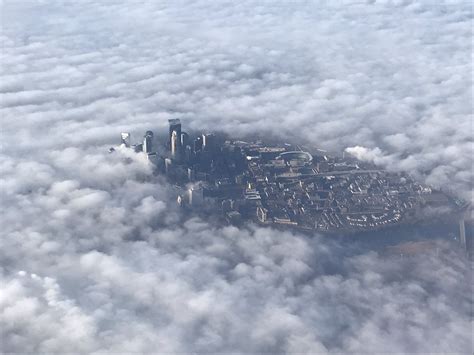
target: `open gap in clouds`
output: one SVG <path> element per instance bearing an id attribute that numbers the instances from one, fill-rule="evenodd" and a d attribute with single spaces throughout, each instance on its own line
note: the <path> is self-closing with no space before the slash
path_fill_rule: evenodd
<path id="1" fill-rule="evenodd" d="M 472 177 L 471 80 L 465 73 L 471 68 L 469 51 L 471 7 L 460 1 L 451 6 L 409 1 L 392 4 L 334 3 L 316 6 L 312 3 L 229 3 L 225 6 L 203 0 L 187 6 L 182 2 L 51 2 L 2 2 L 2 149 L 2 237 L 0 255 L 3 275 L 0 317 L 4 352 L 122 352 L 126 351 L 279 353 L 354 352 L 472 352 L 471 266 L 447 244 L 439 241 L 432 253 L 402 261 L 332 240 L 251 226 L 247 228 L 217 227 L 198 218 L 186 219 L 176 210 L 172 191 L 165 181 L 154 178 L 143 156 L 121 152 L 107 156 L 106 145 L 116 143 L 119 131 L 164 130 L 168 118 L 182 116 L 191 130 L 219 128 L 234 135 L 266 134 L 286 139 L 302 139 L 314 145 L 339 151 L 359 145 L 392 168 L 421 172 L 430 183 L 452 184 L 465 196 L 470 193 Z"/>

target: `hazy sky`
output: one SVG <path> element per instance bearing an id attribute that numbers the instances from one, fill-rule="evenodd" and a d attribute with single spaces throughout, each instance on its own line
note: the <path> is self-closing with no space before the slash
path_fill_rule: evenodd
<path id="1" fill-rule="evenodd" d="M 194 130 L 221 130 L 234 135 L 270 135 L 340 152 L 347 148 L 363 159 L 372 160 L 392 170 L 407 170 L 431 185 L 453 188 L 461 197 L 472 201 L 472 3 L 465 1 L 130 1 L 0 1 L 2 50 L 0 54 L 2 235 L 0 242 L 1 277 L 0 314 L 3 352 L 148 352 L 323 353 L 328 352 L 393 353 L 422 352 L 472 353 L 472 267 L 445 243 L 439 242 L 439 255 L 402 261 L 352 247 L 325 238 L 304 236 L 255 226 L 220 228 L 197 218 L 186 219 L 175 207 L 175 196 L 165 181 L 154 181 L 144 156 L 122 151 L 110 156 L 106 150 L 127 130 L 138 140 L 146 129 L 165 132 L 168 118 L 181 118 L 184 126 Z"/>

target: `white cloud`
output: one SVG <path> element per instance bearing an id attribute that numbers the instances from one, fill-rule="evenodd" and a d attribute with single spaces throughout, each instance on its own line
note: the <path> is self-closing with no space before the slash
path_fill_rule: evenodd
<path id="1" fill-rule="evenodd" d="M 440 3 L 403 1 L 371 4 L 358 2 L 227 3 L 199 2 L 59 2 L 3 1 L 1 71 L 2 159 L 1 168 L 2 211 L 0 324 L 4 352 L 237 352 L 241 353 L 340 352 L 470 352 L 471 340 L 469 264 L 441 241 L 429 255 L 402 261 L 369 251 L 358 245 L 251 226 L 247 228 L 218 227 L 198 218 L 187 219 L 176 210 L 172 189 L 158 177 L 153 177 L 145 156 L 118 149 L 115 154 L 107 154 L 108 146 L 118 143 L 119 132 L 130 131 L 136 141 L 146 129 L 165 132 L 168 117 L 181 117 L 185 126 L 195 130 L 219 128 L 234 135 L 261 134 L 286 139 L 300 139 L 306 144 L 338 151 L 345 150 L 394 170 L 414 172 L 433 185 L 448 185 L 468 199 L 472 188 L 471 80 L 471 55 L 465 44 L 470 42 L 472 9 L 466 2 Z"/>
<path id="2" fill-rule="evenodd" d="M 383 154 L 381 150 L 377 147 L 373 149 L 369 149 L 365 147 L 360 146 L 357 146 L 353 147 L 349 147 L 345 149 L 345 151 L 359 160 L 367 162 L 371 162 L 376 164 L 381 162 L 382 159 L 383 161 Z"/>

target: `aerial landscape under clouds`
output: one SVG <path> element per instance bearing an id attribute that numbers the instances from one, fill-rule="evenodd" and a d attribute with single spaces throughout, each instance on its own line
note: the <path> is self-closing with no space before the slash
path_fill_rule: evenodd
<path id="1" fill-rule="evenodd" d="M 285 141 L 298 140 L 335 152 L 349 151 L 362 160 L 373 162 L 390 171 L 407 171 L 421 181 L 472 202 L 472 4 L 467 1 L 201 1 L 104 0 L 64 1 L 0 1 L 2 50 L 0 87 L 2 148 L 1 153 L 0 325 L 2 353 L 336 353 L 472 353 L 472 263 L 442 227 L 423 235 L 437 247 L 421 256 L 401 259 L 364 241 L 273 229 L 250 223 L 240 227 L 219 225 L 196 215 L 183 214 L 176 204 L 176 196 L 168 180 L 154 175 L 145 155 L 123 151 L 108 155 L 108 147 L 116 144 L 121 131 L 139 138 L 147 130 L 166 132 L 169 118 L 179 118 L 193 131 L 216 130 L 236 136 L 265 136 Z M 417 228 L 395 230 L 403 240 L 417 239 Z M 385 233 L 374 233 L 372 240 L 384 238 Z"/>

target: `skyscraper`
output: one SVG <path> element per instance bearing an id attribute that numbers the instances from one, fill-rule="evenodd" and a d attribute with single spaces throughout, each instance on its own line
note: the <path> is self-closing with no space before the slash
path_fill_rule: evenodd
<path id="1" fill-rule="evenodd" d="M 194 141 L 194 145 L 193 149 L 195 153 L 201 151 L 202 149 L 203 142 L 202 141 L 202 136 L 198 136 Z"/>
<path id="2" fill-rule="evenodd" d="M 216 143 L 216 137 L 214 134 L 210 133 L 206 134 L 203 134 L 202 137 L 202 146 L 203 150 L 210 151 L 212 151 Z"/>
<path id="3" fill-rule="evenodd" d="M 176 158 L 178 154 L 179 141 L 177 132 L 176 131 L 172 131 L 171 138 L 171 154 L 173 158 Z"/>
<path id="4" fill-rule="evenodd" d="M 191 147 L 192 146 L 187 145 L 184 149 L 184 156 L 185 162 L 189 164 L 190 163 L 192 162 L 194 156 L 193 155 L 193 151 Z"/>
<path id="5" fill-rule="evenodd" d="M 177 146 L 177 150 L 179 150 L 181 145 L 181 123 L 179 119 L 169 119 L 169 147 L 171 151 L 172 143 L 172 135 L 175 131 L 178 138 Z"/>
<path id="6" fill-rule="evenodd" d="M 153 132 L 151 131 L 147 131 L 145 134 L 143 144 L 143 152 L 147 153 L 151 153 L 152 151 Z"/>
<path id="7" fill-rule="evenodd" d="M 169 175 L 172 171 L 172 160 L 168 158 L 166 158 L 165 161 L 165 171 L 166 175 Z"/>
<path id="8" fill-rule="evenodd" d="M 189 188 L 188 191 L 188 201 L 189 205 L 194 206 L 200 206 L 204 203 L 203 191 L 202 187 L 198 185 Z"/>
<path id="9" fill-rule="evenodd" d="M 189 143 L 189 136 L 186 132 L 182 132 L 180 137 L 181 141 L 181 145 L 184 149 Z"/>
<path id="10" fill-rule="evenodd" d="M 126 148 L 130 147 L 130 133 L 126 132 L 122 132 L 124 133 L 121 133 L 121 144 L 123 144 Z"/>

